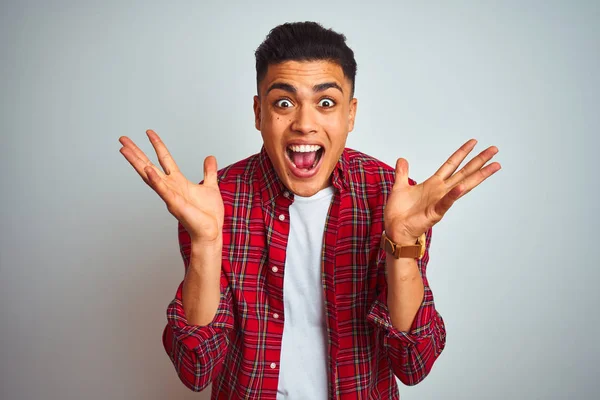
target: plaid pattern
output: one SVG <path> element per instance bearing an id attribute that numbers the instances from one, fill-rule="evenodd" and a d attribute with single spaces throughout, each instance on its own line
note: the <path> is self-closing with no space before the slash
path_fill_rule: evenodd
<path id="1" fill-rule="evenodd" d="M 295 197 L 281 184 L 263 146 L 260 152 L 218 171 L 218 180 L 225 207 L 220 303 L 214 320 L 207 326 L 188 326 L 182 303 L 182 282 L 167 310 L 167 324 L 163 333 L 163 343 L 181 381 L 192 390 L 200 391 L 212 383 L 212 399 L 276 399 L 282 335 L 284 322 L 283 277 L 289 226 L 289 207 Z M 393 168 L 361 152 L 346 147 L 331 176 L 335 192 L 326 221 L 322 252 L 322 286 L 324 293 L 328 339 L 328 399 L 399 399 L 399 391 L 394 375 L 407 385 L 414 385 L 425 378 L 445 346 L 446 331 L 442 318 L 436 310 L 426 274 L 432 230 L 427 231 L 425 256 L 417 262 L 425 285 L 424 300 L 409 332 L 400 332 L 392 326 L 386 304 L 385 253 L 379 246 L 383 225 L 383 209 L 396 176 Z M 180 248 L 186 270 L 189 264 L 190 238 L 182 225 L 178 224 Z M 411 186 L 417 183 L 409 178 Z"/>

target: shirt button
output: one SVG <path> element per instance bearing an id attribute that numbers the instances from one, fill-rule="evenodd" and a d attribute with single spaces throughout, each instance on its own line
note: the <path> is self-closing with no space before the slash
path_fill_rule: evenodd
<path id="1" fill-rule="evenodd" d="M 285 216 L 284 214 L 280 214 L 278 218 L 279 218 L 280 221 L 284 221 L 285 220 Z"/>
<path id="2" fill-rule="evenodd" d="M 290 192 L 288 191 L 286 191 L 283 193 L 284 197 L 289 198 L 290 194 Z"/>
<path id="3" fill-rule="evenodd" d="M 279 315 L 276 313 L 274 313 L 273 316 L 276 320 L 277 319 L 279 318 Z"/>
<path id="4" fill-rule="evenodd" d="M 271 363 L 270 365 L 271 369 L 275 369 L 276 368 L 276 364 L 275 363 Z"/>
<path id="5" fill-rule="evenodd" d="M 278 268 L 275 266 L 272 267 L 272 272 L 274 272 L 274 273 L 278 272 Z"/>

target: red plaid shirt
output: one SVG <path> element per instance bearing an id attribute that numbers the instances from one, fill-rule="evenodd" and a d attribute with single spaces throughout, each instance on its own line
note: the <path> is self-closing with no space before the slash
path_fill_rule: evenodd
<path id="1" fill-rule="evenodd" d="M 281 184 L 263 146 L 261 152 L 218 171 L 218 180 L 225 207 L 220 303 L 214 320 L 206 326 L 188 325 L 182 304 L 182 282 L 167 310 L 168 323 L 163 332 L 163 344 L 182 382 L 193 391 L 203 390 L 212 382 L 212 399 L 276 399 L 283 328 L 285 321 L 283 295 L 283 278 L 289 229 L 289 207 L 295 197 Z M 425 285 L 424 299 L 408 333 L 393 328 L 387 309 L 386 260 L 385 252 L 379 248 L 383 226 L 383 210 L 395 178 L 394 168 L 362 153 L 346 147 L 332 174 L 332 181 L 335 191 L 325 225 L 322 253 L 322 289 L 324 293 L 328 341 L 328 399 L 399 399 L 399 391 L 394 375 L 407 385 L 415 385 L 426 377 L 445 345 L 446 334 L 443 319 L 436 310 L 426 274 L 432 230 L 427 231 L 425 256 L 417 262 Z M 179 223 L 179 243 L 186 271 L 190 261 L 190 237 Z M 409 178 L 410 185 L 417 183 Z"/>

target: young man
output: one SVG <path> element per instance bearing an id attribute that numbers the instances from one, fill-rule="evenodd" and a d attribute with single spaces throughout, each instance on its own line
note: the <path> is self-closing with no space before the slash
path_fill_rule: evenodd
<path id="1" fill-rule="evenodd" d="M 471 139 L 450 157 L 431 178 L 418 185 L 408 177 L 408 162 L 400 157 L 394 169 L 372 157 L 345 147 L 347 135 L 353 128 L 358 102 L 353 96 L 356 67 L 353 53 L 345 43 L 345 37 L 314 22 L 284 24 L 274 28 L 256 51 L 257 95 L 254 99 L 255 125 L 265 141 L 261 152 L 218 171 L 215 157 L 209 156 L 204 160 L 204 181 L 198 185 L 185 179 L 155 131 L 146 131 L 163 169 L 156 168 L 129 138 L 120 138 L 122 154 L 166 203 L 168 210 L 179 220 L 179 239 L 186 275 L 167 311 L 168 323 L 163 332 L 163 344 L 183 384 L 198 392 L 212 383 L 212 399 L 399 399 L 395 376 L 409 386 L 424 380 L 445 346 L 445 325 L 435 306 L 426 275 L 433 224 L 439 222 L 452 203 L 501 168 L 498 162 L 483 166 L 498 150 L 492 145 L 455 173 L 457 168 L 477 143 Z"/>

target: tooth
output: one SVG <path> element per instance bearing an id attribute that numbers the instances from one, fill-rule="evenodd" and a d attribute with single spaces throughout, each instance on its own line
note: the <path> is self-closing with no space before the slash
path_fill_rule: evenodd
<path id="1" fill-rule="evenodd" d="M 317 151 L 321 149 L 321 145 L 291 145 L 287 148 L 291 151 L 296 152 L 313 152 Z"/>

